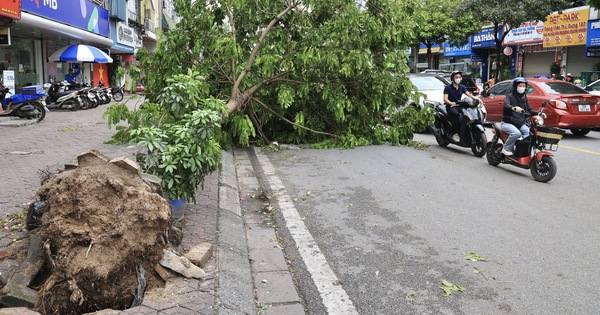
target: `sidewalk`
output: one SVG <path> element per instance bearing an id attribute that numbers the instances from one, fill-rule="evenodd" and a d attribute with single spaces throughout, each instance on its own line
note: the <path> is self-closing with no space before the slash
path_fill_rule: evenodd
<path id="1" fill-rule="evenodd" d="M 233 151 L 223 151 L 222 170 L 205 177 L 204 189 L 197 190 L 197 204 L 187 204 L 182 220 L 183 226 L 183 239 L 180 248 L 185 252 L 203 241 L 213 244 L 213 256 L 203 268 L 212 277 L 205 281 L 176 277 L 168 280 L 164 288 L 146 295 L 141 306 L 125 310 L 105 310 L 92 314 L 205 314 L 243 315 L 264 314 L 282 314 L 299 315 L 305 313 L 278 241 L 270 216 L 262 211 L 263 201 L 256 198 L 262 191 L 247 150 L 237 149 Z M 21 128 L 4 128 L 6 121 L 0 123 L 0 132 L 12 135 L 0 139 L 0 143 L 6 151 L 0 166 L 6 180 L 0 187 L 5 189 L 5 193 L 0 195 L 0 209 L 2 214 L 15 212 L 30 200 L 39 186 L 39 170 L 58 167 L 76 158 L 79 152 L 95 149 L 111 157 L 123 156 L 132 158 L 133 149 L 122 146 L 107 145 L 103 143 L 113 133 L 100 118 L 104 108 L 98 108 L 85 111 L 51 111 L 41 123 L 32 125 L 30 120 L 10 120 L 11 127 L 16 126 Z M 15 314 L 24 315 L 37 313 L 25 308 L 0 309 L 0 314 Z M 10 264 L 4 264 L 0 268 L 1 273 L 10 272 Z M 1 239 L 0 246 L 6 246 L 7 239 Z"/>

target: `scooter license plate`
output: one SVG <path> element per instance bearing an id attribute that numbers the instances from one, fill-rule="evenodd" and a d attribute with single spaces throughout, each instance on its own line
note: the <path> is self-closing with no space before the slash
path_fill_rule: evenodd
<path id="1" fill-rule="evenodd" d="M 591 110 L 590 105 L 578 105 L 579 112 L 590 112 Z"/>

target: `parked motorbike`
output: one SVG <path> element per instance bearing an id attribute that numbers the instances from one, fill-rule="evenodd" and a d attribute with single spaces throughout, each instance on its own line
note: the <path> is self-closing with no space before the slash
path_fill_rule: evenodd
<path id="1" fill-rule="evenodd" d="M 117 87 L 111 88 L 111 92 L 113 100 L 114 100 L 117 102 L 119 102 L 123 100 L 124 96 L 124 91 L 123 93 L 124 86 L 119 86 L 121 87 Z"/>
<path id="2" fill-rule="evenodd" d="M 8 88 L 1 84 L 0 85 L 0 101 L 2 105 L 2 111 L 0 111 L 0 117 L 9 116 L 30 119 L 37 119 L 40 123 L 45 117 L 47 109 L 43 100 L 46 95 L 44 94 L 16 94 L 11 96 Z"/>
<path id="3" fill-rule="evenodd" d="M 435 137 L 438 144 L 444 147 L 451 143 L 463 147 L 470 147 L 473 153 L 477 157 L 484 157 L 487 139 L 483 125 L 486 115 L 483 103 L 478 99 L 465 98 L 457 103 L 460 110 L 460 119 L 459 133 L 460 140 L 457 142 L 453 141 L 450 132 L 452 125 L 449 119 L 449 115 L 446 109 L 446 105 L 438 102 L 431 103 L 434 107 L 434 113 L 435 121 L 433 126 L 429 126 L 429 129 Z"/>
<path id="4" fill-rule="evenodd" d="M 63 82 L 53 84 L 47 83 L 43 86 L 45 90 L 48 95 L 46 98 L 46 106 L 51 109 L 65 108 L 75 111 L 81 108 L 82 102 L 81 98 L 79 95 L 79 90 L 68 90 L 69 83 L 66 81 L 61 81 Z"/>
<path id="5" fill-rule="evenodd" d="M 503 144 L 510 135 L 502 131 L 500 123 L 494 123 L 492 131 L 494 135 L 492 139 L 487 145 L 487 160 L 490 165 L 496 166 L 501 163 L 508 164 L 525 169 L 530 169 L 533 177 L 536 181 L 543 182 L 547 182 L 551 180 L 555 177 L 557 170 L 552 151 L 558 150 L 558 143 L 566 132 L 558 128 L 543 126 L 544 119 L 538 115 L 533 117 L 525 110 L 526 122 L 530 130 L 530 135 L 516 142 L 514 151 L 512 156 L 506 156 L 502 154 Z M 542 113 L 547 102 L 542 103 Z"/>

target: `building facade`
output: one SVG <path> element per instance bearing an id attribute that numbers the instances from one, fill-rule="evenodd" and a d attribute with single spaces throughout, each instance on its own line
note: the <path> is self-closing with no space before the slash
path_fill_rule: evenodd
<path id="1" fill-rule="evenodd" d="M 63 80 L 69 68 L 81 69 L 78 81 L 91 83 L 96 86 L 101 79 L 106 84 L 113 84 L 108 77 L 108 65 L 76 62 L 49 62 L 48 57 L 60 48 L 75 44 L 84 44 L 97 47 L 110 54 L 119 64 L 135 62 L 133 56 L 139 48 L 144 47 L 151 52 L 155 50 L 158 35 L 163 27 L 175 27 L 176 20 L 172 1 L 167 0 L 16 0 L 14 1 L 0 1 L 0 73 L 10 75 L 17 93 L 24 86 Z"/>

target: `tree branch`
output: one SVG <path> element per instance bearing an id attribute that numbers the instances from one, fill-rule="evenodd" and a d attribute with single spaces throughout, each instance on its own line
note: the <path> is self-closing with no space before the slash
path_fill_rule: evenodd
<path id="1" fill-rule="evenodd" d="M 228 10 L 229 21 L 231 29 L 232 38 L 235 51 L 236 50 L 237 50 L 236 44 L 235 31 L 235 22 L 234 17 L 231 11 L 232 10 Z M 238 81 L 236 80 L 235 61 L 235 56 L 233 56 L 231 60 L 232 81 L 234 82 Z"/>
<path id="2" fill-rule="evenodd" d="M 261 47 L 261 45 L 264 39 L 276 23 L 288 12 L 297 6 L 298 2 L 295 1 L 290 3 L 287 7 L 276 16 L 263 31 L 261 35 L 255 45 L 251 53 L 246 66 L 239 76 L 235 82 L 232 90 L 232 94 L 237 92 L 242 81 L 251 69 L 257 54 Z"/>
<path id="3" fill-rule="evenodd" d="M 256 102 L 273 114 L 286 122 L 292 125 L 305 130 L 318 134 L 326 135 L 335 138 L 339 139 L 341 137 L 340 136 L 333 134 L 315 130 L 306 127 L 298 124 L 287 119 L 282 116 L 274 111 L 265 104 L 259 100 L 253 97 L 252 100 Z"/>

